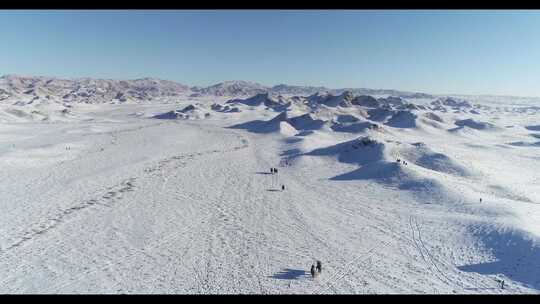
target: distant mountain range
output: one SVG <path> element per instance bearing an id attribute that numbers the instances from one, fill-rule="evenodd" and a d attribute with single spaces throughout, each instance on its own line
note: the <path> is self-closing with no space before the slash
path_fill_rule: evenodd
<path id="1" fill-rule="evenodd" d="M 348 91 L 355 95 L 389 95 L 406 98 L 433 98 L 430 94 L 392 90 L 386 90 L 359 88 L 352 88 L 332 89 L 324 87 L 300 86 L 281 84 L 271 87 L 248 81 L 227 81 L 206 87 L 192 87 L 171 81 L 152 78 L 146 78 L 131 80 L 94 79 L 90 78 L 67 79 L 39 76 L 4 75 L 0 79 L 0 102 L 7 103 L 15 103 L 27 104 L 37 100 L 46 100 L 66 102 L 103 103 L 114 101 L 119 103 L 149 101 L 162 98 L 212 96 L 229 97 L 233 98 L 253 96 L 257 94 L 266 93 L 273 95 L 299 95 L 306 96 L 321 92 L 325 92 L 336 95 Z"/>
<path id="2" fill-rule="evenodd" d="M 394 90 L 357 88 L 349 88 L 333 89 L 325 87 L 303 86 L 298 86 L 283 84 L 276 85 L 271 87 L 261 85 L 257 83 L 245 81 L 227 81 L 204 88 L 192 87 L 191 90 L 198 94 L 203 95 L 226 96 L 236 97 L 243 96 L 252 96 L 257 94 L 266 93 L 273 95 L 293 95 L 308 96 L 320 92 L 327 92 L 336 95 L 341 94 L 346 91 L 350 91 L 353 95 L 391 95 L 400 97 L 417 98 L 432 98 L 433 96 L 429 94 L 414 92 L 410 92 Z"/>

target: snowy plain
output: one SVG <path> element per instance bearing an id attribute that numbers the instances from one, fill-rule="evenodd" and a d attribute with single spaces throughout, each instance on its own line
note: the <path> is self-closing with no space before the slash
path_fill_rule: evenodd
<path id="1" fill-rule="evenodd" d="M 56 103 L 0 106 L 0 293 L 241 293 L 274 294 L 468 293 L 538 293 L 540 289 L 540 153 L 540 113 L 533 107 L 501 102 L 465 109 L 447 104 L 435 109 L 380 108 L 346 104 L 344 95 L 295 101 L 271 99 L 262 95 L 230 102 L 224 97 L 180 97 L 163 103 L 73 104 L 66 115 Z M 323 272 L 313 280 L 308 269 L 318 260 L 323 262 Z M 277 167 L 280 173 L 270 175 L 270 167 Z"/>

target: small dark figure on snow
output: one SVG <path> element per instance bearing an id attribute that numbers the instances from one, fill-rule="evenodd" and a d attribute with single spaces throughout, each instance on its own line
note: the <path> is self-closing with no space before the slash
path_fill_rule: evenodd
<path id="1" fill-rule="evenodd" d="M 282 186 L 282 191 L 286 190 L 285 189 L 285 186 L 283 184 Z"/>
<path id="2" fill-rule="evenodd" d="M 501 280 L 501 288 L 504 289 L 504 280 Z"/>
<path id="3" fill-rule="evenodd" d="M 480 198 L 479 202 L 480 200 L 480 204 L 482 202 L 482 198 Z"/>
<path id="4" fill-rule="evenodd" d="M 311 274 L 314 279 L 316 274 L 315 268 L 315 265 L 312 264 L 311 269 Z"/>
<path id="5" fill-rule="evenodd" d="M 274 168 L 274 172 L 277 174 L 278 173 L 278 169 L 276 168 Z"/>
<path id="6" fill-rule="evenodd" d="M 317 261 L 317 265 L 316 268 L 318 273 L 321 273 L 322 271 L 322 263 L 321 261 Z"/>
<path id="7" fill-rule="evenodd" d="M 397 163 L 400 163 L 400 159 L 397 159 Z"/>

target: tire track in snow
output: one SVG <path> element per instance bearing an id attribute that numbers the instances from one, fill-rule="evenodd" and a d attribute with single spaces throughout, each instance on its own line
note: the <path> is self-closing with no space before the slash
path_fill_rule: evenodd
<path id="1" fill-rule="evenodd" d="M 108 188 L 106 193 L 88 200 L 84 201 L 81 203 L 61 210 L 54 216 L 47 219 L 47 222 L 33 225 L 19 240 L 2 250 L 6 252 L 22 245 L 27 242 L 45 234 L 70 218 L 79 215 L 79 213 L 93 206 L 100 206 L 111 207 L 111 204 L 121 199 L 124 192 L 134 191 L 135 186 L 134 185 L 136 178 L 129 178 L 116 185 Z"/>
<path id="2" fill-rule="evenodd" d="M 366 222 L 370 222 L 375 220 L 376 225 L 368 225 L 361 229 L 358 233 L 362 233 L 365 230 L 370 228 L 381 232 L 385 235 L 395 239 L 395 240 L 400 241 L 407 238 L 400 233 L 396 232 L 388 223 L 387 225 L 388 218 L 382 218 L 375 213 L 370 209 L 361 205 L 363 204 L 359 204 L 356 206 L 362 209 L 360 213 L 363 214 Z M 323 191 L 319 188 L 308 182 L 303 181 L 300 179 L 295 179 L 306 188 L 310 189 L 313 193 L 317 193 L 321 197 L 326 197 L 330 201 L 335 201 L 335 198 L 327 191 Z M 347 214 L 351 214 L 358 213 L 358 211 L 345 209 L 340 205 L 336 205 L 334 204 L 330 206 L 333 208 L 338 208 L 343 211 L 346 211 Z M 353 196 L 348 200 L 353 201 L 359 198 Z M 332 287 L 335 292 L 337 292 L 336 287 Z M 386 226 L 386 230 L 382 228 Z M 379 225 L 383 227 L 379 227 Z"/>
<path id="3" fill-rule="evenodd" d="M 426 246 L 421 237 L 421 233 L 419 225 L 417 219 L 412 216 L 409 219 L 410 226 L 412 230 L 413 236 L 413 240 L 418 250 L 422 256 L 427 265 L 431 265 L 437 271 L 433 272 L 438 279 L 443 283 L 449 286 L 459 286 L 463 288 L 462 284 L 457 284 L 450 279 L 441 271 L 436 262 L 441 262 L 435 259 L 428 248 Z M 419 235 L 415 238 L 415 234 Z"/>
<path id="4" fill-rule="evenodd" d="M 428 254 L 423 251 L 418 249 L 419 244 L 417 244 L 404 232 L 394 230 L 388 222 L 387 224 L 388 218 L 382 218 L 375 213 L 369 208 L 364 207 L 361 203 L 356 207 L 362 209 L 361 213 L 366 215 L 365 216 L 367 222 L 373 221 L 377 222 L 377 225 L 370 225 L 368 226 L 380 232 L 393 238 L 399 242 L 403 242 L 403 246 L 399 246 L 399 250 L 404 254 L 413 256 L 409 252 L 408 248 L 409 248 L 408 244 L 410 244 L 417 248 L 417 251 L 422 255 L 422 259 L 424 262 L 429 264 L 429 257 L 423 256 Z M 328 196 L 328 193 L 323 192 L 309 183 L 303 182 L 299 180 L 304 186 L 310 188 L 314 192 L 318 192 L 323 197 Z M 453 281 L 447 278 L 449 276 L 439 275 L 442 271 L 439 270 L 434 273 L 440 281 L 445 282 L 445 277 L 447 282 Z M 342 207 L 340 204 L 331 206 L 337 208 L 342 209 L 348 213 L 352 211 Z M 350 200 L 356 200 L 359 198 L 342 193 L 345 197 L 350 196 Z M 460 284 L 456 284 L 456 287 L 463 286 Z M 432 260 L 436 257 L 431 256 Z M 393 224 L 397 224 L 399 220 Z M 426 252 L 428 252 L 426 247 Z M 433 266 L 438 268 L 438 266 Z"/>
<path id="5" fill-rule="evenodd" d="M 437 264 L 443 265 L 447 268 L 450 268 L 439 259 L 433 256 L 430 250 L 426 246 L 424 242 L 421 237 L 420 227 L 418 223 L 417 219 L 411 216 L 411 221 L 414 225 L 418 234 L 418 242 L 421 248 L 423 248 L 425 252 L 429 259 L 428 259 L 431 264 L 437 270 L 439 279 L 444 283 L 450 286 L 455 286 L 459 287 L 465 291 L 469 289 L 474 289 L 478 288 L 476 284 L 481 282 L 477 282 L 472 285 L 467 281 L 461 280 L 460 276 L 455 280 L 450 278 L 447 274 L 440 269 Z M 468 283 L 469 287 L 463 285 L 464 281 Z M 487 287 L 484 283 L 482 287 Z"/>
<path id="6" fill-rule="evenodd" d="M 224 255 L 233 260 L 227 261 L 227 265 L 233 265 L 239 267 L 230 269 L 236 275 L 231 279 L 240 278 L 244 278 L 248 273 L 252 277 L 259 277 L 249 267 L 245 266 L 245 262 L 244 258 L 249 257 L 246 251 L 237 252 L 244 247 L 240 246 L 235 247 L 231 244 L 249 237 L 250 233 L 240 223 L 244 220 L 237 216 L 238 212 L 234 206 L 225 208 L 231 204 L 224 204 L 228 201 L 226 195 L 234 189 L 238 188 L 231 178 L 225 178 L 225 182 L 221 188 L 221 194 L 217 200 L 210 200 L 210 208 L 217 210 L 213 214 L 209 227 L 212 231 L 209 231 L 206 243 L 207 250 L 205 258 L 207 262 L 206 269 L 208 277 L 212 268 L 210 261 L 215 260 L 217 256 Z M 228 278 L 222 274 L 221 278 L 212 271 L 213 281 L 212 288 L 208 286 L 206 291 L 214 290 L 221 291 L 222 282 Z M 240 281 L 236 281 L 236 286 L 244 286 Z M 242 237 L 238 238 L 239 233 Z M 213 246 L 218 243 L 217 247 Z M 240 193 L 237 189 L 236 193 Z"/>
<path id="7" fill-rule="evenodd" d="M 134 191 L 134 183 L 137 178 L 132 177 L 126 179 L 114 186 L 108 188 L 106 193 L 72 206 L 61 210 L 53 217 L 48 218 L 47 222 L 36 224 L 31 228 L 17 241 L 3 249 L 0 252 L 6 252 L 18 247 L 31 240 L 48 232 L 67 220 L 68 217 L 73 217 L 88 208 L 95 205 L 97 206 L 112 207 L 112 203 L 122 199 L 122 193 L 130 191 Z M 145 173 L 151 173 L 158 170 L 163 170 L 166 165 L 171 162 L 182 159 L 192 160 L 197 156 L 201 156 L 214 153 L 224 152 L 224 153 L 236 151 L 250 146 L 247 141 L 236 133 L 234 134 L 241 139 L 242 145 L 236 146 L 228 150 L 211 150 L 194 153 L 183 154 L 175 156 L 159 161 L 157 165 L 149 168 L 145 169 Z M 148 126 L 142 126 L 132 129 L 108 132 L 103 132 L 106 134 L 112 134 L 137 131 L 149 127 L 157 126 L 164 123 L 159 123 Z M 175 169 L 186 165 L 185 161 L 176 166 Z"/>
<path id="8" fill-rule="evenodd" d="M 146 168 L 144 171 L 154 177 L 159 177 L 163 178 L 162 189 L 166 187 L 168 181 L 171 176 L 170 172 L 174 172 L 179 168 L 187 166 L 188 163 L 198 157 L 219 153 L 228 153 L 237 151 L 249 147 L 249 142 L 243 136 L 239 135 L 235 132 L 231 132 L 240 140 L 241 144 L 225 150 L 220 150 L 214 149 L 201 152 L 187 153 L 170 157 L 159 161 L 156 165 Z M 196 262 L 197 266 L 191 264 L 191 268 L 195 269 L 195 277 L 197 280 L 197 290 L 200 292 L 213 290 L 213 287 L 219 287 L 226 277 L 222 277 L 221 280 L 216 279 L 215 273 L 211 270 L 210 257 L 215 256 L 213 242 L 219 242 L 225 244 L 223 235 L 211 233 L 206 234 L 212 237 L 206 237 L 207 247 L 209 251 L 205 252 L 205 257 Z M 220 223 L 215 217 L 223 218 L 225 217 L 232 218 L 233 223 L 239 221 L 230 213 L 226 212 L 221 208 L 219 200 L 215 201 L 207 198 L 196 198 L 190 197 L 194 200 L 207 203 L 200 206 L 204 209 L 209 210 L 206 214 L 212 214 L 214 219 L 209 219 L 215 224 L 206 225 L 207 228 L 216 227 L 215 223 Z M 230 187 L 224 186 L 222 192 L 222 197 Z M 184 251 L 185 256 L 190 248 L 189 244 Z M 225 229 L 216 229 L 222 233 Z M 192 238 L 190 244 L 196 239 Z M 218 210 L 217 214 L 214 210 Z M 232 252 L 230 248 L 228 250 Z"/>
<path id="9" fill-rule="evenodd" d="M 329 286 L 327 285 L 333 285 L 332 282 L 339 281 L 344 277 L 354 272 L 349 271 L 350 267 L 356 262 L 361 259 L 363 260 L 357 265 L 361 266 L 365 262 L 369 261 L 372 255 L 377 247 L 373 247 L 363 254 L 358 256 L 352 260 L 348 262 L 345 266 L 343 266 L 341 270 L 336 272 L 329 278 L 327 280 L 320 284 L 321 285 L 318 289 L 313 292 L 315 294 L 319 294 L 321 290 L 326 290 Z M 385 248 L 390 244 L 386 243 L 383 243 L 383 246 L 378 248 Z M 337 291 L 334 286 L 334 291 Z"/>
<path id="10" fill-rule="evenodd" d="M 420 248 L 416 241 L 413 228 L 411 223 L 409 223 L 413 232 L 412 239 L 407 236 L 404 232 L 397 231 L 391 227 L 391 225 L 387 222 L 389 218 L 384 218 L 380 217 L 377 213 L 374 213 L 371 209 L 364 207 L 361 203 L 357 207 L 362 209 L 362 214 L 365 214 L 366 221 L 376 220 L 376 225 L 369 225 L 369 227 L 386 235 L 393 238 L 397 241 L 406 244 L 411 243 L 421 255 L 423 261 L 427 264 L 429 264 L 428 259 L 424 256 L 424 252 Z M 322 196 L 328 196 L 328 193 L 320 191 L 317 187 L 304 183 L 304 185 L 312 189 L 312 191 L 317 192 Z M 410 255 L 406 245 L 404 246 L 399 246 L 399 250 Z M 440 281 L 445 282 L 441 277 L 436 274 L 436 276 Z M 358 199 L 351 196 L 351 200 Z"/>
<path id="11" fill-rule="evenodd" d="M 187 166 L 190 162 L 198 157 L 219 152 L 232 152 L 248 146 L 248 142 L 241 138 L 242 145 L 238 145 L 228 150 L 210 150 L 201 152 L 187 153 L 170 157 L 157 162 L 157 164 L 149 167 L 143 171 L 151 174 L 147 175 L 152 178 L 167 176 L 176 169 Z M 165 269 L 170 268 L 170 258 L 162 254 L 158 253 L 161 257 L 168 258 L 169 262 L 161 263 L 153 256 L 145 252 L 148 251 L 153 252 L 153 249 L 161 248 L 159 252 L 167 248 L 169 243 L 180 235 L 184 235 L 202 225 L 201 224 L 184 229 L 184 231 L 166 236 L 158 242 L 152 243 L 151 247 L 146 247 L 142 249 L 124 246 L 125 251 L 133 253 L 122 258 L 116 256 L 108 257 L 107 260 L 117 260 L 117 262 L 126 260 L 132 260 L 139 256 L 144 256 L 142 263 L 145 265 L 150 265 L 164 267 Z M 196 289 L 199 293 L 206 291 L 211 290 L 211 286 L 216 285 L 211 283 L 212 278 L 207 259 L 207 268 L 191 266 L 194 270 L 196 281 Z M 185 266 L 180 269 L 190 269 L 184 258 L 191 249 L 191 245 L 198 237 L 191 237 L 185 246 L 180 258 L 180 263 Z M 180 196 L 184 199 L 200 202 L 206 199 L 202 197 L 197 197 L 176 191 L 174 196 Z M 177 268 L 176 266 L 173 273 L 177 274 Z M 116 281 L 117 286 L 122 281 Z M 201 209 L 209 210 L 209 207 Z M 173 280 L 177 279 L 175 274 Z M 208 210 L 207 214 L 212 212 Z M 218 282 L 218 286 L 222 282 Z M 148 259 L 152 260 L 149 263 Z M 222 281 L 226 278 L 222 278 Z"/>

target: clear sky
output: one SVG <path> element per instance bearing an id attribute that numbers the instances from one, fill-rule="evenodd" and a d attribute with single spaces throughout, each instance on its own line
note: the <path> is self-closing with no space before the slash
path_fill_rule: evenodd
<path id="1" fill-rule="evenodd" d="M 326 86 L 331 88 L 356 87 L 396 89 L 445 94 L 489 94 L 527 96 L 540 96 L 540 11 L 358 11 L 354 10 L 304 11 L 254 10 L 194 11 L 0 11 L 0 74 L 38 75 L 64 77 L 88 77 L 122 79 L 153 77 L 176 81 L 189 85 L 204 86 L 227 80 L 248 80 L 267 85 L 281 84 Z"/>

